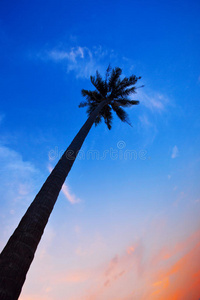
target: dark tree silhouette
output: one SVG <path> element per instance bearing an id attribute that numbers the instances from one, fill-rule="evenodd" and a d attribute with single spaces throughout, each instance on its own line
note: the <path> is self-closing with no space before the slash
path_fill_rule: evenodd
<path id="1" fill-rule="evenodd" d="M 112 119 L 112 109 L 122 121 L 130 124 L 127 114 L 123 108 L 139 104 L 138 100 L 130 100 L 128 96 L 136 92 L 135 85 L 140 77 L 133 76 L 121 78 L 122 70 L 117 67 L 113 69 L 109 66 L 104 80 L 97 70 L 96 75 L 89 78 L 96 89 L 92 91 L 83 89 L 81 94 L 85 97 L 86 101 L 80 103 L 79 107 L 87 106 L 88 119 L 75 137 L 47 179 L 31 204 L 11 237 L 0 255 L 0 300 L 17 300 L 20 294 L 28 271 L 48 220 L 63 184 L 70 170 L 83 143 L 93 124 L 98 125 L 103 118 L 109 130 L 111 129 Z"/>

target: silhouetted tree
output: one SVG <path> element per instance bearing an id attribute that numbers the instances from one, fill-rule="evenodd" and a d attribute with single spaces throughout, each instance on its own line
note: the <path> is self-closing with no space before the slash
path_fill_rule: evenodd
<path id="1" fill-rule="evenodd" d="M 92 91 L 83 89 L 82 94 L 86 100 L 80 103 L 79 107 L 87 106 L 88 119 L 73 140 L 43 185 L 41 189 L 28 209 L 0 255 L 0 300 L 16 300 L 19 296 L 29 268 L 42 235 L 60 191 L 65 180 L 87 135 L 93 124 L 98 125 L 103 118 L 109 130 L 111 129 L 112 119 L 112 109 L 122 121 L 130 124 L 127 113 L 122 108 L 136 105 L 140 102 L 136 100 L 131 100 L 127 97 L 137 91 L 135 85 L 140 77 L 133 76 L 121 78 L 122 70 L 117 67 L 113 69 L 109 66 L 104 80 L 97 70 L 96 75 L 89 78 L 96 89 Z"/>

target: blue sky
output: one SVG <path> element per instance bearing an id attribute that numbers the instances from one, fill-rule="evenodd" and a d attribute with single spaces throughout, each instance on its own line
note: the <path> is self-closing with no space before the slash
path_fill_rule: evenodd
<path id="1" fill-rule="evenodd" d="M 132 98 L 140 100 L 140 105 L 128 111 L 133 128 L 114 118 L 112 131 L 108 131 L 105 124 L 92 128 L 82 148 L 82 157 L 78 157 L 70 173 L 45 232 L 22 293 L 20 300 L 47 299 L 54 300 L 71 299 L 95 300 L 114 299 L 126 300 L 135 299 L 188 299 L 192 289 L 194 297 L 199 297 L 200 291 L 198 285 L 200 266 L 193 263 L 198 257 L 200 235 L 199 231 L 200 193 L 199 187 L 200 141 L 199 97 L 200 83 L 200 40 L 199 1 L 87 1 L 76 0 L 72 1 L 1 1 L 0 13 L 0 95 L 1 99 L 0 116 L 0 164 L 1 172 L 0 247 L 2 248 L 62 152 L 67 147 L 86 119 L 85 109 L 77 108 L 82 99 L 81 88 L 92 89 L 89 78 L 97 69 L 103 74 L 109 64 L 121 67 L 125 76 L 133 74 L 143 77 L 137 85 L 145 84 Z M 130 150 L 135 155 L 132 159 L 125 157 Z M 97 155 L 92 159 L 90 151 Z M 138 287 L 133 290 L 132 282 Z M 117 156 L 113 159 L 113 151 Z"/>

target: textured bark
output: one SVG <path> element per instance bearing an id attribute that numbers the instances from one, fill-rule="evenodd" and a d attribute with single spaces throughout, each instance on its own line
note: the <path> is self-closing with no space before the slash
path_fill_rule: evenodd
<path id="1" fill-rule="evenodd" d="M 63 184 L 70 170 L 83 143 L 97 116 L 107 101 L 102 101 L 91 115 L 80 130 L 53 170 L 47 179 L 39 192 L 21 220 L 18 226 L 0 255 L 0 300 L 17 300 L 19 296 L 27 274 L 36 250 L 56 201 Z"/>

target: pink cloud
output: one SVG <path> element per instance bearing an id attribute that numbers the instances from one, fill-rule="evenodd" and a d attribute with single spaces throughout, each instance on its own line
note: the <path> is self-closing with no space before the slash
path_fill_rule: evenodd
<path id="1" fill-rule="evenodd" d="M 162 245 L 152 243 L 152 238 L 160 240 L 159 233 L 165 232 L 163 226 L 161 232 L 153 229 L 155 225 L 154 223 L 153 228 L 149 228 L 148 240 L 145 236 L 137 242 L 133 242 L 125 246 L 122 251 L 116 253 L 110 260 L 105 257 L 104 262 L 98 263 L 98 257 L 101 253 L 96 251 L 96 261 L 93 266 L 90 262 L 90 255 L 86 257 L 88 261 L 73 270 L 72 266 L 66 271 L 66 267 L 61 270 L 55 270 L 53 265 L 51 275 L 46 274 L 47 278 L 43 279 L 43 292 L 42 296 L 37 298 L 35 295 L 25 297 L 19 300 L 33 300 L 37 299 L 42 300 L 46 300 L 45 296 L 48 295 L 48 299 L 57 300 L 62 300 L 66 299 L 71 300 L 102 300 L 106 299 L 113 300 L 133 300 L 131 299 L 150 300 L 177 300 L 198 299 L 200 292 L 200 230 L 194 232 L 180 242 L 168 244 L 166 239 Z M 82 256 L 76 256 L 78 260 L 83 261 Z M 59 296 L 59 290 L 63 290 L 62 296 Z M 47 289 L 52 286 L 52 290 Z"/>
<path id="2" fill-rule="evenodd" d="M 71 193 L 69 188 L 65 182 L 62 187 L 62 190 L 61 190 L 64 195 L 68 201 L 72 204 L 75 204 L 80 202 L 81 200 L 75 196 L 75 195 Z M 50 173 L 52 172 L 53 168 L 49 165 L 48 164 L 48 169 Z"/>

